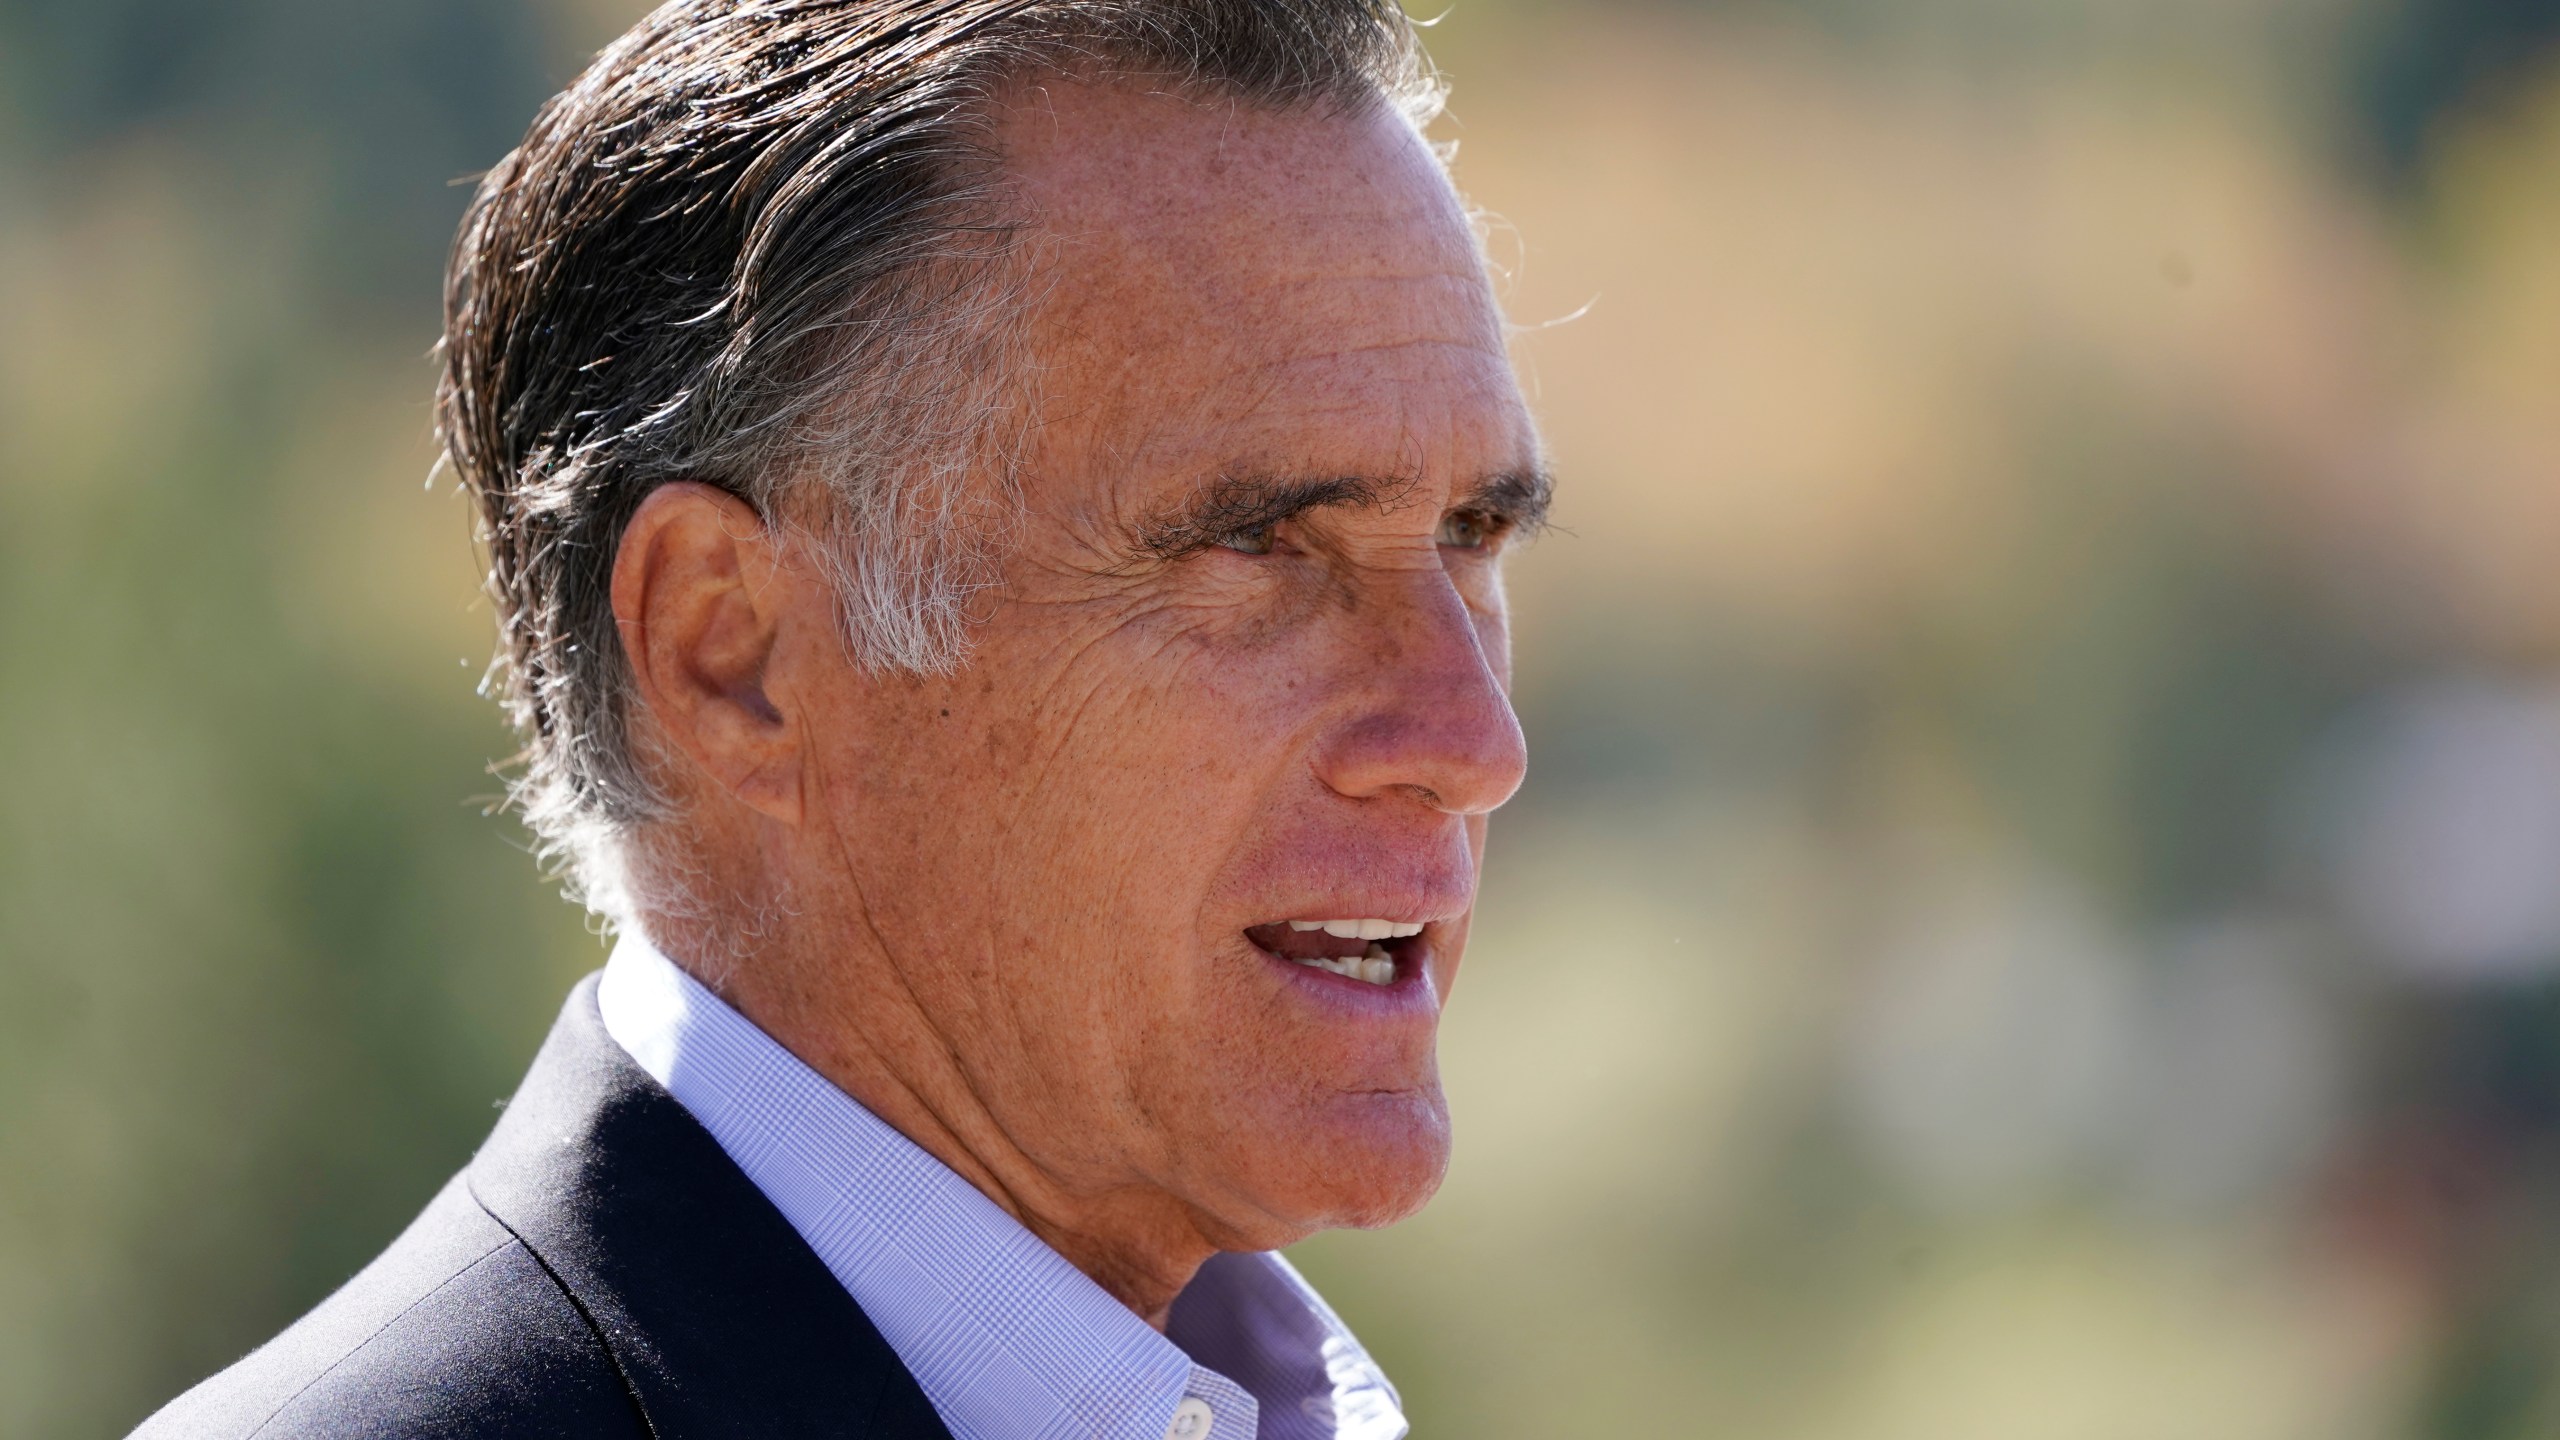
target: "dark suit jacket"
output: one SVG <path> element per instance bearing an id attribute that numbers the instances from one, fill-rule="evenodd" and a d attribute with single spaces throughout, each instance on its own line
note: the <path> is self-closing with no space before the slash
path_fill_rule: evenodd
<path id="1" fill-rule="evenodd" d="M 950 1440 L 915 1381 L 829 1271 L 708 1134 L 604 1031 L 591 977 L 579 985 L 487 1143 L 390 1248 L 321 1305 L 260 1349 L 171 1403 L 136 1431 L 136 1440 L 293 1440 L 310 1437 L 858 1437 L 868 1440 Z"/>

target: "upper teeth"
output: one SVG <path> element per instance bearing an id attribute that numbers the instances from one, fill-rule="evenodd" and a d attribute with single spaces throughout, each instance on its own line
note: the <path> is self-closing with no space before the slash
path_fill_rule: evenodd
<path id="1" fill-rule="evenodd" d="M 1352 919 L 1292 920 L 1288 922 L 1292 930 L 1302 932 L 1319 930 L 1338 938 L 1372 940 L 1409 937 L 1418 934 L 1425 928 L 1423 923 L 1403 923 L 1374 918 Z"/>

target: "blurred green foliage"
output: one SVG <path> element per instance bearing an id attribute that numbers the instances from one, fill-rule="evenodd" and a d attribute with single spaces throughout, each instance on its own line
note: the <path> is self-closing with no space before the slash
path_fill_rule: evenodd
<path id="1" fill-rule="evenodd" d="M 458 509 L 421 487 L 439 256 L 465 194 L 447 183 L 501 154 L 550 83 L 540 28 L 519 6 L 436 4 L 66 5 L 0 10 L 0 188 L 10 194 L 0 244 L 0 745 L 13 760 L 0 829 L 0 1267 L 0 1433 L 29 1436 L 115 1433 L 343 1280 L 473 1147 L 577 964 L 579 921 L 543 892 L 505 828 L 479 813 L 504 736 L 470 689 L 487 652 Z M 352 515 L 437 563 L 397 639 L 347 624 L 383 558 L 364 553 Z"/>

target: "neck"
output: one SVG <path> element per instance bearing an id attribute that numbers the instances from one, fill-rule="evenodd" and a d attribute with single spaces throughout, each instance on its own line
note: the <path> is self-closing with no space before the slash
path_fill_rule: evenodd
<path id="1" fill-rule="evenodd" d="M 1164 1331 L 1173 1301 L 1219 1246 L 1209 1239 L 1187 1205 L 1132 1176 L 1065 1177 L 1037 1161 L 971 1084 L 948 1037 L 935 1027 L 880 957 L 831 946 L 822 961 L 767 936 L 755 954 L 712 968 L 688 957 L 726 955 L 699 923 L 651 915 L 645 928 L 664 953 L 798 1058 L 967 1182 L 1152 1327 Z"/>

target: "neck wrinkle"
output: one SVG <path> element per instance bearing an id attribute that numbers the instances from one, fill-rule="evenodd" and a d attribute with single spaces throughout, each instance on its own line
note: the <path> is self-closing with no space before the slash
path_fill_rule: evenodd
<path id="1" fill-rule="evenodd" d="M 682 959 L 683 951 L 660 946 L 669 958 L 817 1073 L 957 1175 L 1159 1333 L 1165 1333 L 1174 1300 L 1218 1247 L 1205 1239 L 1172 1198 L 1132 1184 L 1083 1194 L 1051 1175 L 1013 1141 L 1002 1123 L 971 1086 L 962 1067 L 896 972 L 876 950 L 877 936 L 865 927 L 865 954 L 836 954 L 814 970 L 783 937 L 771 937 L 759 952 L 732 965 L 717 984 Z M 842 980 L 871 979 L 860 997 L 845 995 Z"/>

